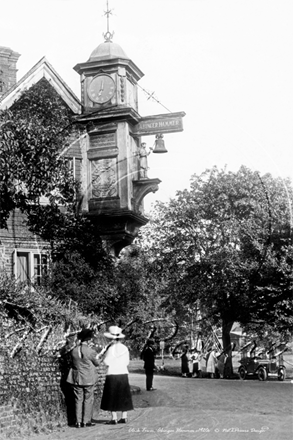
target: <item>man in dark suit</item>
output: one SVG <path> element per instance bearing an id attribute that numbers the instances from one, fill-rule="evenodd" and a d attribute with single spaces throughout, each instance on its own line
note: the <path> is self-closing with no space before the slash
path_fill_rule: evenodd
<path id="1" fill-rule="evenodd" d="M 94 389 L 96 378 L 96 371 L 95 367 L 100 364 L 99 356 L 96 351 L 91 348 L 88 344 L 93 338 L 93 332 L 89 329 L 84 329 L 77 335 L 80 342 L 71 352 L 72 365 L 66 381 L 72 385 L 75 398 L 76 427 L 79 428 L 83 426 L 91 426 L 95 425 L 91 421 L 92 417 L 94 398 Z"/>
<path id="2" fill-rule="evenodd" d="M 144 366 L 146 377 L 146 387 L 147 391 L 154 391 L 153 384 L 153 378 L 155 366 L 155 359 L 154 342 L 152 339 L 148 339 L 146 343 L 146 346 L 144 350 L 143 349 L 142 357 L 144 361 Z"/>

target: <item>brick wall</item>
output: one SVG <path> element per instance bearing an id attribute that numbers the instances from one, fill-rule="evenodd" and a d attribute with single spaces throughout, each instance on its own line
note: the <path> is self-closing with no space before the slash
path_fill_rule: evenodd
<path id="1" fill-rule="evenodd" d="M 51 353 L 36 353 L 37 340 L 41 337 L 35 333 L 25 340 L 22 349 L 16 352 L 15 356 L 11 357 L 14 348 L 22 336 L 22 332 L 17 331 L 11 335 L 13 329 L 19 330 L 12 320 L 4 319 L 0 325 L 0 340 L 1 344 L 0 353 L 0 435 L 4 436 L 13 431 L 23 436 L 66 423 L 65 399 L 60 386 L 62 372 L 58 358 Z M 62 339 L 61 333 L 58 338 Z"/>
<path id="2" fill-rule="evenodd" d="M 0 405 L 0 438 L 6 436 L 6 435 L 11 433 L 15 430 L 16 426 L 16 418 L 15 418 L 13 406 L 10 404 L 2 404 L 4 405 Z"/>
<path id="3" fill-rule="evenodd" d="M 17 74 L 16 64 L 20 54 L 17 53 L 6 47 L 0 46 L 0 100 L 2 95 L 8 91 L 12 86 L 16 84 L 16 72 Z"/>
<path id="4" fill-rule="evenodd" d="M 11 214 L 8 220 L 8 229 L 0 229 L 0 270 L 5 271 L 9 276 L 13 276 L 14 272 L 14 252 L 17 248 L 35 250 L 39 252 L 46 251 L 48 248 L 48 244 L 37 236 L 29 232 L 26 225 L 26 216 L 18 210 L 14 210 Z"/>

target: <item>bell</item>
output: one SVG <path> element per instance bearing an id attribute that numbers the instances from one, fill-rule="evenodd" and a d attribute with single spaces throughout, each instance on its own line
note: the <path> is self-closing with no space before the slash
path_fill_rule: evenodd
<path id="1" fill-rule="evenodd" d="M 165 144 L 163 139 L 163 135 L 162 134 L 158 134 L 157 136 L 156 134 L 155 147 L 152 153 L 166 153 L 168 152 L 166 148 L 165 149 Z"/>

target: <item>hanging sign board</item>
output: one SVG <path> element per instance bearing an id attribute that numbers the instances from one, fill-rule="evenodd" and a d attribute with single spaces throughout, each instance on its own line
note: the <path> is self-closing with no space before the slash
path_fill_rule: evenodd
<path id="1" fill-rule="evenodd" d="M 143 117 L 138 124 L 134 126 L 133 134 L 141 136 L 158 134 L 163 133 L 179 132 L 183 131 L 183 124 L 182 117 L 186 116 L 184 112 L 179 112 L 177 113 L 172 113 Z"/>

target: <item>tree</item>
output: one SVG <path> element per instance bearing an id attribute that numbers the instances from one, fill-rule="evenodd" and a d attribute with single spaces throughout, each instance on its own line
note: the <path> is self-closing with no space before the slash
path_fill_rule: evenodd
<path id="1" fill-rule="evenodd" d="M 64 158 L 60 154 L 61 146 L 65 147 L 72 129 L 71 120 L 71 112 L 60 97 L 46 80 L 42 79 L 34 86 L 23 93 L 19 100 L 14 103 L 11 109 L 0 112 L 0 174 L 1 178 L 0 185 L 0 196 L 1 200 L 0 213 L 0 228 L 7 228 L 7 220 L 12 210 L 18 208 L 28 214 L 40 205 L 41 197 L 46 196 L 54 207 L 72 203 L 76 193 L 76 185 Z"/>
<path id="2" fill-rule="evenodd" d="M 215 167 L 199 176 L 192 176 L 190 190 L 178 191 L 175 198 L 168 203 L 157 203 L 153 215 L 153 221 L 143 229 L 143 242 L 161 266 L 168 281 L 167 288 L 162 291 L 168 311 L 175 310 L 183 316 L 187 314 L 188 309 L 200 305 L 203 320 L 215 325 L 221 324 L 224 348 L 230 345 L 230 331 L 234 322 L 237 321 L 244 325 L 257 321 L 265 322 L 274 327 L 281 326 L 281 331 L 286 332 L 292 324 L 290 308 L 292 304 L 292 231 L 290 227 L 290 209 L 293 199 L 291 182 L 273 178 L 269 173 L 263 176 L 244 167 L 235 173 L 219 170 Z"/>
<path id="3" fill-rule="evenodd" d="M 117 292 L 117 311 L 119 311 L 117 318 L 126 322 L 130 321 L 135 318 L 139 325 L 152 318 L 156 318 L 160 316 L 160 299 L 157 293 L 157 288 L 158 284 L 157 279 L 154 273 L 154 268 L 151 261 L 148 260 L 148 255 L 144 254 L 144 250 L 135 245 L 131 245 L 124 249 L 120 256 L 119 260 L 117 261 L 115 274 L 116 278 Z"/>
<path id="4" fill-rule="evenodd" d="M 23 93 L 10 109 L 0 113 L 0 195 L 1 199 L 0 214 L 0 228 L 7 228 L 7 219 L 13 210 L 18 209 L 25 213 L 28 229 L 49 243 L 52 264 L 45 282 L 48 289 L 54 293 L 61 300 L 71 299 L 80 303 L 82 310 L 100 313 L 111 288 L 112 259 L 105 250 L 100 235 L 99 225 L 79 212 L 79 183 L 75 181 L 62 152 L 71 141 L 76 129 L 72 117 L 72 112 L 48 82 L 44 79 Z"/>
<path id="5" fill-rule="evenodd" d="M 165 313 L 165 309 L 161 306 L 162 300 L 159 293 L 163 280 L 162 280 L 155 261 L 149 258 L 149 254 L 145 252 L 143 248 L 133 244 L 124 249 L 121 253 L 119 258 L 116 262 L 113 274 L 113 282 L 115 285 L 116 292 L 111 304 L 112 308 L 110 317 L 112 321 L 122 327 L 131 343 L 132 350 L 138 355 L 151 329 L 154 329 L 154 336 L 160 338 L 173 334 L 176 328 L 173 321 L 169 320 L 174 316 L 169 316 Z"/>

